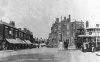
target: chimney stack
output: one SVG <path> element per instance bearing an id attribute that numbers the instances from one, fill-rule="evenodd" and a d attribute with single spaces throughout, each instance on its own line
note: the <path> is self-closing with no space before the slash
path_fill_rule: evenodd
<path id="1" fill-rule="evenodd" d="M 66 20 L 66 17 L 64 17 L 64 20 Z"/>
<path id="2" fill-rule="evenodd" d="M 86 22 L 86 28 L 90 27 L 89 26 L 89 22 L 87 20 Z"/>
<path id="3" fill-rule="evenodd" d="M 69 13 L 69 23 L 71 20 L 71 15 Z"/>
<path id="4" fill-rule="evenodd" d="M 59 22 L 59 18 L 56 18 L 56 22 Z"/>

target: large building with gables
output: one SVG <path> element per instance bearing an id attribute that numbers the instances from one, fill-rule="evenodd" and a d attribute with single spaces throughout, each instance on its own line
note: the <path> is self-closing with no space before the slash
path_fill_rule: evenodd
<path id="1" fill-rule="evenodd" d="M 69 15 L 68 18 L 64 17 L 62 18 L 61 16 L 61 20 L 58 18 L 57 17 L 54 24 L 53 22 L 51 29 L 51 33 L 49 33 L 48 44 L 49 46 L 54 47 L 58 47 L 59 43 L 59 42 L 63 42 L 67 40 L 68 42 L 69 40 L 69 45 L 73 45 L 74 43 L 75 33 L 76 35 L 77 29 L 84 28 L 84 22 L 82 21 L 77 21 L 71 22 L 71 15 Z"/>

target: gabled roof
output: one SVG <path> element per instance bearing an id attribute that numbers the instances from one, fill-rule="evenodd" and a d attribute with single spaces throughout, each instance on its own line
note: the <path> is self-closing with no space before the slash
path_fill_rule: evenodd
<path id="1" fill-rule="evenodd" d="M 100 29 L 100 27 L 94 27 L 92 28 L 85 28 L 88 29 Z"/>

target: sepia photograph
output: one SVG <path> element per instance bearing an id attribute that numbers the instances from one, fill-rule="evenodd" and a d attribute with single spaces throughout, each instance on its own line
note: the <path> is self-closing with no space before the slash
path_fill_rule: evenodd
<path id="1" fill-rule="evenodd" d="M 100 0 L 0 0 L 0 62 L 100 62 Z"/>

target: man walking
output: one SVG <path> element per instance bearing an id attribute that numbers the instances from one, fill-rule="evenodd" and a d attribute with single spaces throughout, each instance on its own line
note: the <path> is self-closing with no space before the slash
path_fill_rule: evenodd
<path id="1" fill-rule="evenodd" d="M 64 47 L 66 51 L 68 48 L 68 43 L 69 43 L 67 39 L 65 42 L 64 40 Z"/>

